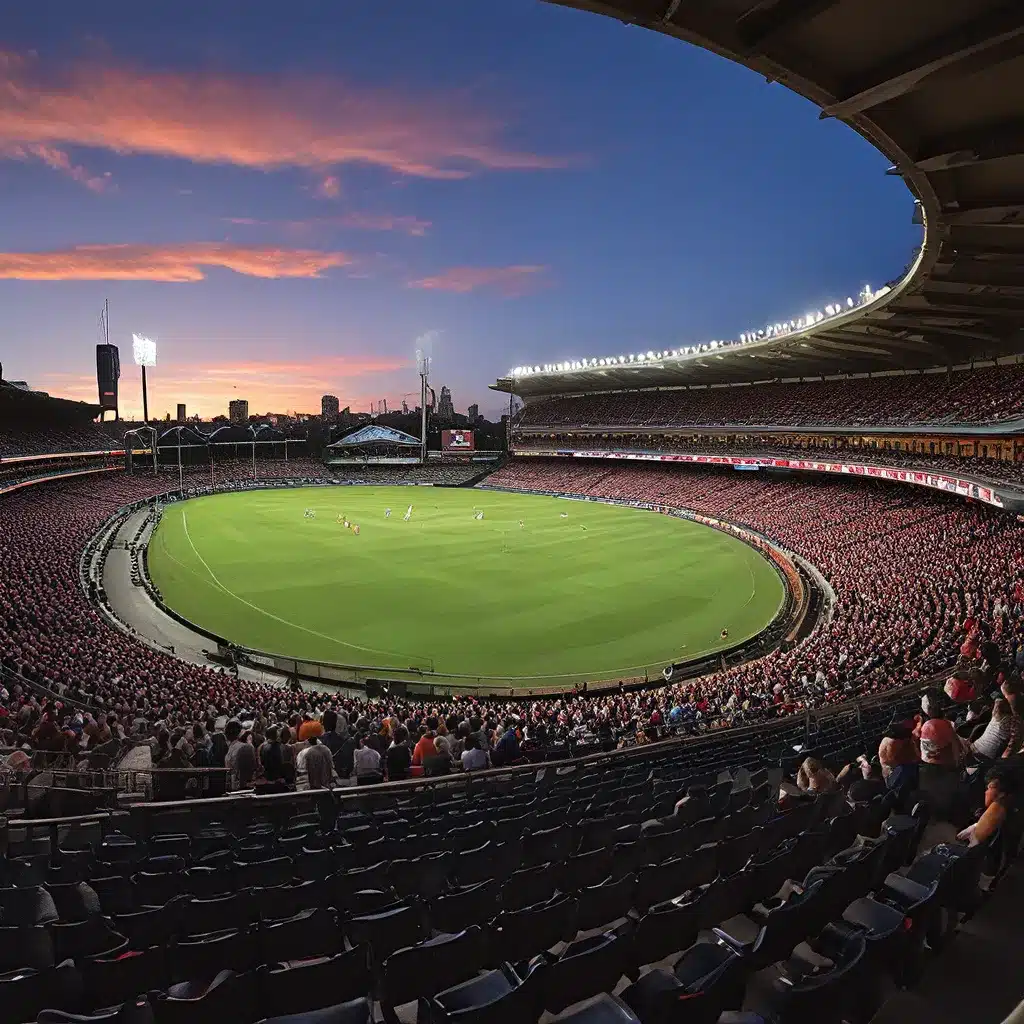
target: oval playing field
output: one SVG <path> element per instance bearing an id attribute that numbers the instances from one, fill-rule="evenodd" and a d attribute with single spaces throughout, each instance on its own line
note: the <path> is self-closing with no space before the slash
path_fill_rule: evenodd
<path id="1" fill-rule="evenodd" d="M 461 489 L 344 487 L 248 491 L 200 498 L 169 506 L 149 548 L 149 571 L 169 607 L 191 621 L 240 645 L 298 658 L 396 670 L 414 668 L 527 687 L 659 673 L 668 662 L 696 657 L 758 633 L 776 615 L 785 593 L 779 575 L 760 553 L 737 539 L 702 525 L 642 510 L 535 495 Z M 339 516 L 359 525 L 358 535 L 338 522 Z"/>

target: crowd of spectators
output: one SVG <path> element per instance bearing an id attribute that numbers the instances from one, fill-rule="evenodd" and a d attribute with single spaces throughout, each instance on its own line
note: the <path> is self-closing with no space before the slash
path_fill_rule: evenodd
<path id="1" fill-rule="evenodd" d="M 114 738 L 149 742 L 158 765 L 226 765 L 236 785 L 289 785 L 298 774 L 318 783 L 403 777 L 403 772 L 469 769 L 515 761 L 537 748 L 597 749 L 652 740 L 670 731 L 696 733 L 733 724 L 751 723 L 930 678 L 937 672 L 969 673 L 991 660 L 993 641 L 1015 671 L 1024 663 L 1024 630 L 1017 624 L 1024 599 L 1018 567 L 1024 562 L 1024 526 L 1011 516 L 952 498 L 861 481 L 781 480 L 703 469 L 530 459 L 513 462 L 490 478 L 497 485 L 676 505 L 722 516 L 769 535 L 818 566 L 835 592 L 833 614 L 803 641 L 753 662 L 702 678 L 646 690 L 488 700 L 363 699 L 261 683 L 152 651 L 107 624 L 93 608 L 77 582 L 77 555 L 102 521 L 121 505 L 162 491 L 164 479 L 119 474 L 36 485 L 0 500 L 0 663 L 7 674 L 0 715 L 8 724 L 7 742 L 79 751 Z M 331 770 L 314 747 L 322 744 L 331 751 Z M 1010 745 L 1024 742 L 1019 730 Z"/>
<path id="2" fill-rule="evenodd" d="M 816 447 L 801 443 L 786 444 L 783 438 L 771 435 L 699 436 L 637 431 L 611 434 L 588 434 L 567 432 L 518 434 L 513 442 L 515 451 L 632 451 L 745 458 L 785 458 L 885 466 L 954 475 L 963 475 L 1015 486 L 1024 484 L 1024 462 L 976 456 L 938 454 L 864 446 Z"/>
<path id="3" fill-rule="evenodd" d="M 903 426 L 923 424 L 990 424 L 1024 417 L 1024 364 L 1007 365 L 952 372 L 673 390 L 603 393 L 533 400 L 527 403 L 518 422 L 521 427 L 568 426 L 719 426 L 736 425 L 789 426 L 841 425 L 858 426 Z"/>

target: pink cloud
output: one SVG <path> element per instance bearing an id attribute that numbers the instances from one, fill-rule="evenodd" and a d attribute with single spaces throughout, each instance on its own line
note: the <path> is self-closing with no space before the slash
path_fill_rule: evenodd
<path id="1" fill-rule="evenodd" d="M 437 274 L 408 282 L 408 287 L 464 294 L 483 288 L 493 288 L 510 297 L 523 294 L 544 284 L 543 275 L 548 268 L 540 265 L 512 265 L 503 267 L 456 267 L 445 270 Z"/>
<path id="2" fill-rule="evenodd" d="M 205 279 L 204 268 L 217 267 L 229 269 L 239 274 L 262 278 L 316 278 L 325 269 L 350 265 L 354 260 L 345 253 L 272 247 L 238 246 L 226 243 L 201 242 L 169 246 L 133 244 L 77 246 L 69 249 L 39 252 L 0 252 L 0 279 L 44 281 L 91 280 L 131 280 L 173 282 L 195 282 Z"/>
<path id="3" fill-rule="evenodd" d="M 247 76 L 198 72 L 144 71 L 122 61 L 73 63 L 45 68 L 39 58 L 0 52 L 0 152 L 15 147 L 88 147 L 121 154 L 144 154 L 258 169 L 305 168 L 331 177 L 331 169 L 347 164 L 373 165 L 409 176 L 455 180 L 486 169 L 531 170 L 567 167 L 568 159 L 507 148 L 500 141 L 505 125 L 493 112 L 475 109 L 462 96 L 413 94 L 361 87 L 334 78 L 301 76 Z"/>
<path id="4" fill-rule="evenodd" d="M 91 191 L 99 193 L 108 190 L 111 185 L 111 177 L 108 171 L 105 175 L 92 175 L 86 168 L 73 163 L 66 152 L 53 146 L 38 143 L 26 144 L 16 144 L 12 143 L 0 148 L 0 157 L 19 160 L 39 160 L 52 169 L 64 174 Z"/>

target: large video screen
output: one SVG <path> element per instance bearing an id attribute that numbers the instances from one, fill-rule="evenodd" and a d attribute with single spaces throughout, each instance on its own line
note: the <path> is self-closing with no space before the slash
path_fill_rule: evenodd
<path id="1" fill-rule="evenodd" d="M 442 451 L 475 451 L 474 431 L 470 430 L 442 430 Z"/>

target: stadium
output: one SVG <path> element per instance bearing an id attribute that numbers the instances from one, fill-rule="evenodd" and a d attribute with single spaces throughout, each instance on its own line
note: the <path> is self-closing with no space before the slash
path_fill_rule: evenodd
<path id="1" fill-rule="evenodd" d="M 924 234 L 900 277 L 731 338 L 657 351 L 551 353 L 552 363 L 497 369 L 493 389 L 509 409 L 502 426 L 449 421 L 430 400 L 430 360 L 420 359 L 421 413 L 290 425 L 102 420 L 117 404 L 118 350 L 98 346 L 98 404 L 61 400 L 0 379 L 0 838 L 0 1013 L 14 1024 L 88 1020 L 154 1024 L 225 1019 L 320 1024 L 571 1021 L 575 1024 L 846 1024 L 1010 1018 L 1022 996 L 1014 954 L 1020 939 L 1024 633 L 1024 11 L 992 0 L 867 5 L 849 0 L 615 0 L 560 4 L 690 42 L 785 85 L 877 146 L 913 195 Z"/>

